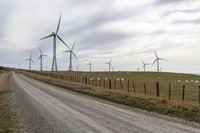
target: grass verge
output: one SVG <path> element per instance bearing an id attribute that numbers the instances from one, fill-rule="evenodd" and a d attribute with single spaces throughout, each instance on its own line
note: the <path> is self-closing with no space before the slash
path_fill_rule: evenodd
<path id="1" fill-rule="evenodd" d="M 9 88 L 9 82 L 8 84 L 9 75 L 11 75 L 7 72 L 0 72 L 0 132 L 3 133 L 14 133 L 12 132 L 16 133 L 20 132 L 20 122 L 19 122 L 15 111 L 12 104 L 11 97 L 11 92 Z"/>
<path id="2" fill-rule="evenodd" d="M 68 89 L 74 91 L 95 97 L 106 100 L 125 105 L 142 109 L 149 111 L 156 112 L 160 114 L 167 115 L 180 118 L 183 119 L 200 123 L 200 106 L 198 105 L 191 104 L 186 102 L 182 103 L 178 102 L 176 103 L 175 101 L 171 102 L 164 99 L 151 96 L 145 96 L 138 94 L 128 93 L 118 90 L 114 90 L 102 88 L 88 86 L 80 84 L 69 82 L 65 80 L 56 79 L 29 73 L 22 73 L 34 79 L 38 80 L 54 85 Z"/>

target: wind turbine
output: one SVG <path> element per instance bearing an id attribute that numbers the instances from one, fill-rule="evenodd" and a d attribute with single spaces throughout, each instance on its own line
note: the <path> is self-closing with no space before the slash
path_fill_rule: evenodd
<path id="1" fill-rule="evenodd" d="M 77 69 L 77 71 L 79 71 L 81 64 L 78 64 Z"/>
<path id="2" fill-rule="evenodd" d="M 76 59 L 77 57 L 73 51 L 75 44 L 75 40 L 71 49 L 69 47 L 69 50 L 63 52 L 65 53 L 69 52 L 70 54 L 70 58 L 69 71 L 73 71 L 72 60 L 73 55 Z"/>
<path id="3" fill-rule="evenodd" d="M 112 60 L 110 58 L 110 61 L 105 63 L 106 64 L 108 64 L 109 68 L 109 73 L 111 70 L 112 65 L 111 62 Z"/>
<path id="4" fill-rule="evenodd" d="M 61 14 L 59 20 L 58 25 L 56 31 L 57 32 L 53 32 L 49 35 L 40 39 L 41 40 L 51 37 L 53 37 L 53 57 L 52 66 L 51 70 L 53 71 L 57 71 L 57 66 L 56 51 L 56 40 L 57 38 L 70 49 L 66 43 L 62 40 L 58 34 L 59 29 L 61 20 Z"/>
<path id="5" fill-rule="evenodd" d="M 39 46 L 40 55 L 38 59 L 39 61 L 40 59 L 40 71 L 43 71 L 43 57 L 46 56 L 48 56 L 43 54 L 41 49 L 40 48 Z"/>
<path id="6" fill-rule="evenodd" d="M 145 72 L 146 70 L 146 66 L 150 64 L 149 63 L 145 63 L 142 59 L 142 64 L 143 64 L 142 68 L 143 68 Z"/>
<path id="7" fill-rule="evenodd" d="M 32 59 L 32 52 L 29 59 L 28 57 L 26 60 L 27 61 L 29 61 L 29 70 L 31 70 L 31 63 L 33 62 L 34 64 L 34 61 Z"/>
<path id="8" fill-rule="evenodd" d="M 136 69 L 138 71 L 140 71 L 139 65 Z"/>
<path id="9" fill-rule="evenodd" d="M 89 68 L 90 73 L 92 70 L 92 60 L 90 60 L 89 64 L 88 62 Z"/>
<path id="10" fill-rule="evenodd" d="M 156 52 L 154 50 L 154 55 L 155 53 L 156 58 L 152 64 L 153 66 L 157 61 L 157 72 L 161 71 L 160 70 L 159 63 L 160 60 L 166 60 L 159 57 L 158 56 Z"/>

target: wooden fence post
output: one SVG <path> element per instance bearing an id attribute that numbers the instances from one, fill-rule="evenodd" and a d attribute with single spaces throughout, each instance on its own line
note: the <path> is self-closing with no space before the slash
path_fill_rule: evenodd
<path id="1" fill-rule="evenodd" d="M 104 77 L 104 89 L 106 86 L 106 79 Z"/>
<path id="2" fill-rule="evenodd" d="M 136 90 L 135 86 L 134 81 L 132 81 L 132 85 L 134 93 L 136 92 Z"/>
<path id="3" fill-rule="evenodd" d="M 171 83 L 169 83 L 169 100 L 171 100 Z"/>
<path id="4" fill-rule="evenodd" d="M 127 84 L 127 90 L 129 93 L 129 85 L 130 87 L 129 83 L 130 84 L 128 79 Z"/>
<path id="5" fill-rule="evenodd" d="M 111 83 L 112 83 L 110 78 L 109 81 L 109 89 L 111 89 Z"/>
<path id="6" fill-rule="evenodd" d="M 158 98 L 160 95 L 160 93 L 159 82 L 156 82 L 156 94 Z"/>
<path id="7" fill-rule="evenodd" d="M 116 89 L 116 79 L 114 79 L 114 89 Z"/>
<path id="8" fill-rule="evenodd" d="M 182 96 L 182 103 L 184 101 L 185 95 L 185 85 L 183 85 Z"/>
<path id="9" fill-rule="evenodd" d="M 200 86 L 198 86 L 198 101 L 200 105 Z"/>
<path id="10" fill-rule="evenodd" d="M 123 80 L 121 78 L 120 82 L 121 90 L 123 90 Z"/>
<path id="11" fill-rule="evenodd" d="M 101 81 L 102 81 L 100 77 L 100 88 L 101 86 Z"/>
<path id="12" fill-rule="evenodd" d="M 144 83 L 144 93 L 146 97 L 146 83 Z"/>

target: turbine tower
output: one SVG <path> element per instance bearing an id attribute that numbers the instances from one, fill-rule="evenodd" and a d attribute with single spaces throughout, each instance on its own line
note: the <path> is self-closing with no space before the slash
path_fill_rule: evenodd
<path id="1" fill-rule="evenodd" d="M 78 64 L 77 69 L 77 71 L 79 71 L 81 64 Z"/>
<path id="2" fill-rule="evenodd" d="M 46 56 L 48 56 L 43 54 L 41 49 L 39 47 L 40 55 L 38 59 L 39 61 L 40 59 L 40 71 L 43 71 L 43 57 Z"/>
<path id="3" fill-rule="evenodd" d="M 112 65 L 111 62 L 111 58 L 110 61 L 105 63 L 106 64 L 108 64 L 109 68 L 109 73 L 111 70 Z"/>
<path id="4" fill-rule="evenodd" d="M 29 70 L 31 70 L 31 63 L 33 62 L 34 64 L 34 61 L 32 59 L 32 54 L 31 52 L 30 58 L 26 59 L 26 61 L 29 61 Z"/>
<path id="5" fill-rule="evenodd" d="M 153 66 L 157 61 L 157 72 L 161 71 L 160 70 L 159 63 L 160 60 L 166 60 L 159 57 L 158 56 L 156 52 L 154 50 L 154 55 L 155 53 L 156 58 L 152 64 Z"/>
<path id="6" fill-rule="evenodd" d="M 92 70 L 92 60 L 90 60 L 89 64 L 88 62 L 89 68 L 90 73 Z"/>
<path id="7" fill-rule="evenodd" d="M 57 71 L 58 70 L 57 67 L 56 50 L 56 40 L 57 38 L 70 49 L 68 46 L 61 38 L 58 34 L 59 29 L 61 20 L 61 14 L 59 20 L 58 25 L 56 31 L 57 32 L 53 32 L 49 35 L 40 39 L 41 40 L 51 37 L 53 37 L 53 58 L 51 71 Z"/>
<path id="8" fill-rule="evenodd" d="M 150 64 L 149 63 L 145 63 L 142 59 L 142 64 L 143 64 L 142 68 L 143 68 L 145 72 L 146 70 L 146 66 Z"/>
<path id="9" fill-rule="evenodd" d="M 73 71 L 73 68 L 72 63 L 73 63 L 72 59 L 73 55 L 76 59 L 77 57 L 73 51 L 75 44 L 75 40 L 74 42 L 72 48 L 66 51 L 64 51 L 64 53 L 68 53 L 69 51 L 70 55 L 70 60 L 69 67 L 69 71 Z"/>

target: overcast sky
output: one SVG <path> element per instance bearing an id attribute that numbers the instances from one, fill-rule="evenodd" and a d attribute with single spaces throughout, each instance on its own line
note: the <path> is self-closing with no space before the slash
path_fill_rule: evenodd
<path id="1" fill-rule="evenodd" d="M 50 34 L 56 30 L 60 13 L 62 12 L 62 17 L 59 34 L 66 43 L 71 47 L 74 40 L 76 40 L 75 52 L 79 60 L 73 59 L 73 66 L 75 71 L 78 64 L 81 64 L 80 70 L 89 70 L 88 64 L 91 59 L 93 64 L 92 69 L 105 71 L 109 69 L 105 63 L 111 59 L 115 70 L 127 71 L 133 71 L 142 66 L 141 60 L 152 64 L 155 58 L 153 51 L 154 49 L 160 57 L 168 60 L 160 62 L 163 71 L 177 72 L 200 73 L 200 0 L 47 0 L 0 0 L 0 65 L 15 67 L 27 68 L 29 63 L 24 60 L 29 57 L 32 51 L 35 62 L 33 65 L 33 69 L 39 69 L 39 62 L 37 62 L 39 54 L 38 46 L 42 48 L 43 53 L 49 55 L 44 61 L 44 69 L 51 69 L 52 53 L 52 38 L 40 41 L 39 39 Z M 69 65 L 69 54 L 62 52 L 68 49 L 59 41 L 57 41 L 57 58 L 59 70 L 67 70 Z M 156 71 L 156 65 L 149 65 L 146 70 Z"/>

